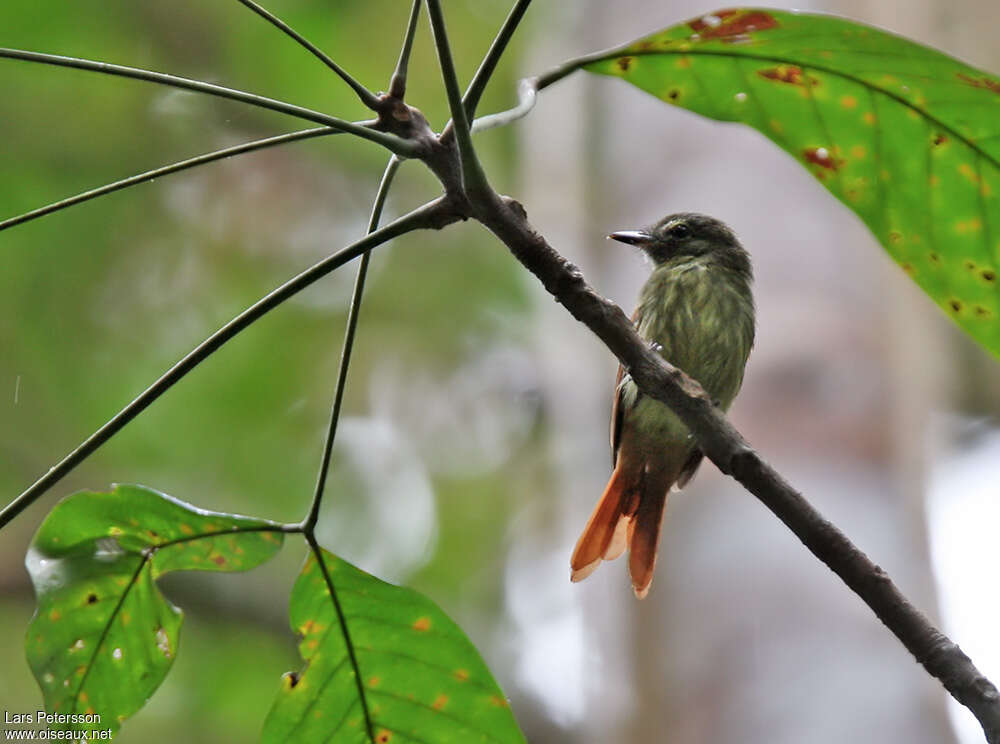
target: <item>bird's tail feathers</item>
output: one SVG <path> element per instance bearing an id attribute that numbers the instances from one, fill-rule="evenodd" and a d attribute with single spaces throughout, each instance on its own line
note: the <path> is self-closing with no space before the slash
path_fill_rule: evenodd
<path id="1" fill-rule="evenodd" d="M 674 480 L 673 471 L 645 472 L 643 468 L 635 469 L 626 467 L 623 457 L 618 463 L 602 495 L 577 543 L 571 559 L 571 581 L 577 582 L 587 578 L 604 560 L 613 560 L 629 549 L 629 570 L 635 595 L 641 599 L 649 592 L 656 561 L 662 517 L 667 493 Z"/>
<path id="2" fill-rule="evenodd" d="M 621 555 L 629 541 L 631 517 L 635 510 L 631 502 L 636 500 L 633 495 L 637 485 L 627 472 L 621 457 L 603 493 L 578 540 L 571 559 L 571 581 L 578 582 L 589 576 L 603 560 L 611 560 Z"/>
<path id="3" fill-rule="evenodd" d="M 661 478 L 648 477 L 643 480 L 643 492 L 633 519 L 629 536 L 629 571 L 635 596 L 640 600 L 647 595 L 652 581 L 656 561 L 665 501 L 673 479 L 665 480 Z"/>

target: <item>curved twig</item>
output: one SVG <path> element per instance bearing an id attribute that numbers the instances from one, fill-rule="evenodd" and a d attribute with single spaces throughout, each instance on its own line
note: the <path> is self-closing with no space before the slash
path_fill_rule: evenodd
<path id="1" fill-rule="evenodd" d="M 0 221 L 0 231 L 4 230 L 46 215 L 119 190 L 177 172 L 244 153 L 315 137 L 343 133 L 328 127 L 317 127 L 249 142 L 198 156 L 142 173 L 93 189 L 75 195 L 13 217 Z"/>
<path id="2" fill-rule="evenodd" d="M 266 20 L 294 40 L 321 61 L 343 80 L 356 94 L 362 103 L 372 111 L 379 111 L 379 98 L 338 65 L 334 60 L 303 36 L 282 20 L 252 0 L 236 0 Z"/>
<path id="3" fill-rule="evenodd" d="M 362 254 L 358 269 L 348 314 L 331 413 L 315 490 L 308 514 L 302 525 L 304 531 L 311 534 L 318 520 L 343 400 L 347 377 L 371 253 L 370 248 Z M 401 161 L 392 155 L 384 172 L 373 204 L 367 233 L 372 234 L 377 228 L 388 193 Z"/>
<path id="4" fill-rule="evenodd" d="M 524 117 L 534 108 L 537 98 L 537 78 L 526 78 L 519 81 L 518 86 L 518 104 L 510 109 L 481 117 L 473 121 L 472 132 L 476 132 L 507 125 Z"/>
<path id="5" fill-rule="evenodd" d="M 532 0 L 517 0 L 490 47 L 487 53 L 469 85 L 463 98 L 466 115 L 469 120 L 473 120 L 481 97 L 508 45 L 530 4 Z"/>
<path id="6" fill-rule="evenodd" d="M 405 157 L 417 157 L 420 153 L 420 146 L 400 137 L 370 128 L 375 122 L 355 123 L 292 104 L 238 90 L 190 79 L 143 69 L 90 60 L 8 48 L 0 48 L 0 57 L 72 68 L 131 78 L 203 93 L 238 101 L 315 122 L 380 144 L 395 154 Z"/>
<path id="7" fill-rule="evenodd" d="M 312 266 L 276 289 L 252 305 L 206 339 L 182 359 L 21 494 L 0 511 L 0 529 L 69 473 L 103 444 L 220 347 L 260 317 L 342 265 L 368 250 L 407 232 L 419 229 L 440 228 L 460 218 L 446 198 L 440 198 L 428 203 Z"/>

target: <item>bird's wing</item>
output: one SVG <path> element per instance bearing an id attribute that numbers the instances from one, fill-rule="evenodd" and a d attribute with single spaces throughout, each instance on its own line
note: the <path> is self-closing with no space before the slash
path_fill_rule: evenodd
<path id="1" fill-rule="evenodd" d="M 612 404 L 610 428 L 610 440 L 612 452 L 612 466 L 616 466 L 621 436 L 622 420 L 621 396 L 622 398 L 621 383 L 625 374 L 623 366 L 619 365 L 615 385 L 615 391 Z"/>
<path id="2" fill-rule="evenodd" d="M 621 437 L 621 431 L 624 411 L 622 411 L 621 402 L 622 393 L 621 384 L 625 376 L 625 371 L 623 366 L 619 364 L 616 379 L 611 413 L 610 428 L 610 438 L 612 454 L 612 466 L 616 466 Z M 631 317 L 633 325 L 638 325 L 640 311 L 637 307 Z"/>
<path id="3" fill-rule="evenodd" d="M 704 456 L 702 451 L 696 448 L 691 453 L 683 465 L 675 483 L 677 489 L 684 488 L 694 476 Z"/>
<path id="4" fill-rule="evenodd" d="M 624 413 L 622 406 L 622 393 L 621 384 L 626 374 L 624 367 L 619 365 L 616 378 L 614 395 L 612 403 L 610 426 L 610 439 L 612 454 L 612 467 L 616 466 L 621 442 L 621 432 L 623 423 Z M 678 489 L 685 487 L 695 475 L 703 458 L 701 449 L 695 448 L 684 463 L 679 472 L 674 486 Z M 633 313 L 631 319 L 634 325 L 638 325 L 640 317 L 640 311 L 638 307 Z M 641 397 L 642 393 L 638 392 L 636 402 Z"/>

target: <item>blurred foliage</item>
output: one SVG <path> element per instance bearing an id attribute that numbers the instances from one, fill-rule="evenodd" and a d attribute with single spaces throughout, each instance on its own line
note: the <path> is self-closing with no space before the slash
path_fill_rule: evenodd
<path id="1" fill-rule="evenodd" d="M 0 233 L 0 484 L 5 501 L 13 497 L 209 333 L 277 284 L 361 234 L 385 157 L 377 147 L 334 136 L 178 174 Z M 430 396 L 448 408 L 455 369 L 475 368 L 486 354 L 521 348 L 529 303 L 525 280 L 508 254 L 485 231 L 466 224 L 446 232 L 410 235 L 376 252 L 344 412 L 394 433 L 386 450 L 425 437 L 409 461 L 431 488 L 430 524 L 421 550 L 394 567 L 392 579 L 410 578 L 463 621 L 470 582 L 477 585 L 476 601 L 496 602 L 502 585 L 491 547 L 504 540 L 495 528 L 515 506 L 503 484 L 539 458 L 523 445 L 537 410 L 528 392 L 496 378 L 492 407 L 506 438 L 480 437 L 459 407 L 451 411 L 452 440 L 491 448 L 491 457 L 473 458 L 463 471 L 439 466 L 445 459 L 405 396 Z M 31 535 L 57 496 L 114 482 L 146 482 L 204 507 L 292 521 L 301 517 L 312 493 L 354 268 L 346 267 L 236 338 L 10 526 L 0 542 L 0 611 L 7 637 L 21 638 L 30 614 L 30 587 L 21 565 Z M 0 151 L 0 217 L 7 217 L 121 177 L 231 144 L 309 125 L 268 112 L 133 81 L 6 60 L 0 66 L 0 118 L 6 146 Z M 350 118 L 368 116 L 332 72 L 236 2 L 189 4 L 113 0 L 97 8 L 45 0 L 7 0 L 0 11 L 3 45 L 145 67 L 249 90 Z M 277 624 L 300 552 L 290 549 L 227 592 L 205 577 L 191 577 L 205 606 L 186 625 L 176 667 L 144 713 L 125 726 L 118 741 L 246 741 L 256 736 L 279 673 L 295 665 L 286 631 Z M 385 87 L 396 59 L 408 11 L 407 3 L 292 0 L 267 5 L 373 89 Z M 365 466 L 337 451 L 328 502 L 320 528 L 331 537 L 379 532 L 390 515 L 368 508 L 369 493 L 337 486 L 368 481 L 349 472 Z M 508 9 L 506 3 L 449 2 L 448 20 L 460 75 L 468 81 Z M 448 117 L 424 17 L 411 64 L 408 98 L 439 128 Z M 5 704 L 32 711 L 39 703 L 18 644 L 3 644 Z M 437 185 L 417 168 L 405 167 L 389 201 L 387 219 L 437 194 Z M 511 179 L 512 133 L 499 131 L 482 138 L 482 156 L 500 189 Z M 512 101 L 518 54 L 516 41 L 482 102 L 483 112 L 506 107 Z M 246 648 L 287 661 L 260 675 Z M 366 567 L 384 558 L 376 552 L 344 556 Z M 378 392 L 390 385 L 399 392 L 387 405 Z M 223 675 L 237 687 L 222 701 Z M 228 641 L 234 633 L 255 639 L 251 645 Z M 234 612 L 250 624 L 233 631 Z M 361 427 L 357 447 L 369 446 Z"/>

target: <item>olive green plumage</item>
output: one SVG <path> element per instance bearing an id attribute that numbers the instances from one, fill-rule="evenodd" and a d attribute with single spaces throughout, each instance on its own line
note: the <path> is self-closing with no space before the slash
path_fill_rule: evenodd
<path id="1" fill-rule="evenodd" d="M 641 231 L 616 232 L 608 237 L 643 248 L 655 265 L 641 292 L 634 319 L 639 335 L 654 344 L 665 359 L 698 381 L 725 411 L 730 406 L 742 383 L 744 368 L 754 340 L 755 312 L 751 289 L 752 273 L 749 257 L 731 230 L 718 220 L 691 212 L 671 215 Z M 571 562 L 573 581 L 582 580 L 604 560 L 611 560 L 629 548 L 629 566 L 634 592 L 644 598 L 652 580 L 664 503 L 670 487 L 686 485 L 703 457 L 686 426 L 667 406 L 643 394 L 621 369 L 612 412 L 612 447 L 615 470 L 576 547 Z"/>
<path id="2" fill-rule="evenodd" d="M 748 255 L 729 228 L 713 218 L 695 214 L 685 213 L 668 216 L 648 231 L 657 241 L 646 249 L 656 266 L 641 291 L 636 315 L 637 330 L 642 337 L 658 345 L 664 358 L 698 381 L 725 411 L 729 408 L 742 383 L 745 365 L 754 340 L 754 304 L 751 290 L 752 272 Z M 664 404 L 642 397 L 631 415 L 638 418 L 640 427 L 659 437 L 674 441 L 687 439 L 687 429 Z M 620 407 L 633 410 L 638 390 L 627 377 L 622 383 Z"/>

